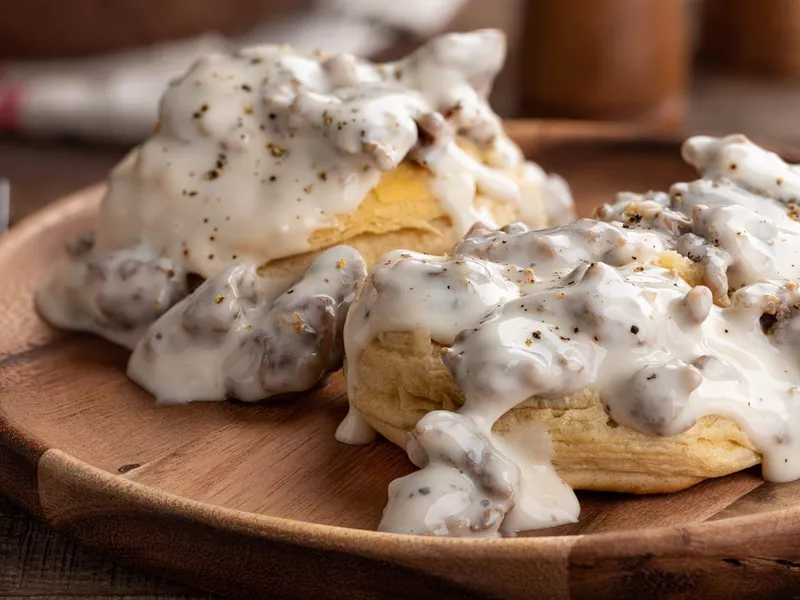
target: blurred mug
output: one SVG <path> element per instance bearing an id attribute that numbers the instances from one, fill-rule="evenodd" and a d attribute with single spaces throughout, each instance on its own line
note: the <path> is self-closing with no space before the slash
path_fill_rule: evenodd
<path id="1" fill-rule="evenodd" d="M 661 128 L 676 128 L 683 121 L 690 50 L 689 43 L 687 6 L 684 0 L 534 0 L 525 3 L 524 32 L 521 45 L 520 85 L 522 113 L 531 117 L 587 119 L 609 121 L 637 121 Z"/>
<path id="2" fill-rule="evenodd" d="M 800 0 L 706 0 L 703 9 L 703 19 L 702 54 L 705 59 L 718 65 L 742 71 L 783 78 L 800 78 Z"/>

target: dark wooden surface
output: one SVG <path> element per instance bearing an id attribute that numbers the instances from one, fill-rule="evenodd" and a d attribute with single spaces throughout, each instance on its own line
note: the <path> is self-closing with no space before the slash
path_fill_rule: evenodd
<path id="1" fill-rule="evenodd" d="M 191 590 L 185 587 L 134 569 L 123 567 L 98 553 L 87 551 L 64 537 L 54 533 L 50 526 L 30 517 L 0 496 L 0 597 L 6 598 L 47 599 L 81 597 L 96 600 L 134 598 L 211 600 L 220 597 Z"/>

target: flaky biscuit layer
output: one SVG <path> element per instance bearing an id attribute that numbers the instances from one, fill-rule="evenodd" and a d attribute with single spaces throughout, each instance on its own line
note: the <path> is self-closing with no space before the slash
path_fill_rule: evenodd
<path id="1" fill-rule="evenodd" d="M 760 463 L 761 458 L 740 428 L 728 418 L 705 417 L 684 433 L 671 437 L 650 436 L 614 422 L 604 410 L 601 398 L 592 390 L 585 388 L 570 396 L 559 399 L 529 399 L 504 415 L 493 428 L 500 434 L 513 435 L 517 441 L 529 431 L 532 443 L 543 436 L 533 435 L 545 427 L 551 441 L 553 465 L 561 477 L 571 486 L 578 489 L 646 494 L 678 491 L 708 478 L 727 475 Z M 393 443 L 404 447 L 406 434 L 425 413 L 436 409 L 457 410 L 464 402 L 464 396 L 441 360 L 441 347 L 423 333 L 395 333 L 382 333 L 367 347 L 356 364 L 347 367 L 357 370 L 357 391 L 352 401 L 374 428 Z"/>

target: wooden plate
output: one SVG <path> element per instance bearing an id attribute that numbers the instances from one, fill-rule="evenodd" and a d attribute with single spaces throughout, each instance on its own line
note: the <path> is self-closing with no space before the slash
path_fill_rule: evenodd
<path id="1" fill-rule="evenodd" d="M 253 406 L 230 402 L 159 408 L 123 375 L 127 353 L 93 337 L 55 332 L 40 321 L 32 308 L 32 291 L 48 272 L 67 239 L 91 226 L 103 190 L 99 185 L 62 200 L 19 224 L 0 241 L 0 490 L 27 509 L 86 544 L 189 584 L 240 597 L 405 598 L 473 597 L 542 598 L 613 598 L 770 596 L 800 592 L 800 484 L 765 485 L 757 469 L 706 482 L 678 494 L 645 497 L 581 493 L 582 512 L 579 524 L 541 532 L 538 537 L 484 541 L 387 535 L 373 532 L 386 499 L 387 483 L 412 469 L 402 450 L 382 441 L 360 448 L 336 443 L 333 433 L 347 406 L 341 376 L 323 389 L 294 400 Z M 680 160 L 677 142 L 597 131 L 590 134 L 565 126 L 522 123 L 513 126 L 514 134 L 532 158 L 570 179 L 583 214 L 621 189 L 645 191 L 694 176 Z"/>

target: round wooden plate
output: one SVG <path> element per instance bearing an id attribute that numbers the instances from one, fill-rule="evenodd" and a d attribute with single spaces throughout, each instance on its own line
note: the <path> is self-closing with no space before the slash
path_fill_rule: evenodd
<path id="1" fill-rule="evenodd" d="M 325 388 L 291 400 L 254 405 L 230 402 L 156 408 L 149 396 L 124 377 L 127 353 L 97 338 L 53 331 L 33 311 L 32 294 L 70 237 L 91 227 L 103 189 L 98 186 L 63 199 L 16 226 L 0 243 L 0 490 L 59 529 L 90 546 L 192 585 L 239 597 L 407 598 L 472 597 L 542 598 L 769 597 L 800 592 L 800 484 L 765 484 L 756 469 L 705 482 L 678 494 L 642 497 L 581 492 L 581 522 L 530 537 L 486 541 L 389 535 L 374 532 L 386 499 L 387 483 L 413 469 L 402 450 L 383 440 L 361 448 L 336 443 L 333 432 L 347 409 L 342 379 L 337 374 Z M 583 214 L 621 189 L 643 191 L 694 177 L 682 162 L 677 142 L 528 122 L 512 125 L 512 132 L 531 158 L 570 180 Z"/>

